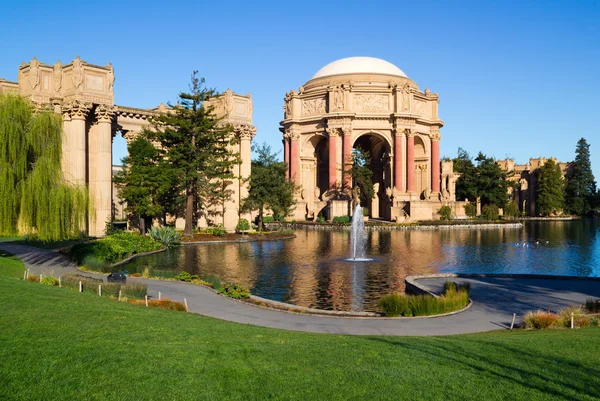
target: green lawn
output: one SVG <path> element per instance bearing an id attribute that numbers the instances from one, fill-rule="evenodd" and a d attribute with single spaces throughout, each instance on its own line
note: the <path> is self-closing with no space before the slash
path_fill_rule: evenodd
<path id="1" fill-rule="evenodd" d="M 22 278 L 25 270 L 24 265 L 17 257 L 0 250 L 0 275 L 9 276 L 11 277 Z"/>
<path id="2" fill-rule="evenodd" d="M 504 400 L 597 399 L 600 395 L 600 329 L 563 330 L 531 332 L 519 331 L 432 338 L 368 337 L 297 333 L 230 323 L 183 312 L 171 312 L 119 303 L 114 300 L 0 276 L 0 291 L 3 295 L 0 313 L 0 399 L 129 400 L 377 400 Z"/>

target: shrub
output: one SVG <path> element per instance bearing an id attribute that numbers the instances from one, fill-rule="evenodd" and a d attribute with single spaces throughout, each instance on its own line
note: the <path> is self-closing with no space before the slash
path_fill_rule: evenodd
<path id="1" fill-rule="evenodd" d="M 385 316 L 394 317 L 404 315 L 406 316 L 409 311 L 408 304 L 408 298 L 400 294 L 388 294 L 381 297 L 377 302 L 378 306 L 382 309 Z"/>
<path id="2" fill-rule="evenodd" d="M 324 223 L 326 221 L 324 216 L 320 214 L 319 214 L 316 221 L 319 223 Z"/>
<path id="3" fill-rule="evenodd" d="M 585 310 L 589 312 L 590 313 L 600 313 L 600 299 L 587 298 L 585 304 Z"/>
<path id="4" fill-rule="evenodd" d="M 52 276 L 43 276 L 42 280 L 40 282 L 41 284 L 54 286 L 58 285 L 58 280 L 56 277 Z"/>
<path id="5" fill-rule="evenodd" d="M 220 276 L 216 275 L 207 275 L 203 277 L 203 280 L 209 284 L 213 289 L 218 290 L 222 287 L 221 280 Z"/>
<path id="6" fill-rule="evenodd" d="M 240 218 L 236 226 L 236 230 L 239 231 L 246 231 L 250 230 L 250 225 L 247 219 L 243 218 Z"/>
<path id="7" fill-rule="evenodd" d="M 271 223 L 275 221 L 274 217 L 272 216 L 263 216 L 263 223 Z"/>
<path id="8" fill-rule="evenodd" d="M 221 237 L 225 237 L 227 233 L 226 229 L 221 225 L 217 225 L 217 226 L 205 228 L 205 229 L 201 231 L 201 233 L 206 234 L 211 234 L 215 236 Z"/>
<path id="9" fill-rule="evenodd" d="M 31 282 L 40 282 L 40 277 L 33 274 L 30 274 L 27 276 L 27 280 Z"/>
<path id="10" fill-rule="evenodd" d="M 570 328 L 571 326 L 571 314 L 573 314 L 573 323 L 574 327 L 580 328 L 584 328 L 590 326 L 590 321 L 589 317 L 585 315 L 585 311 L 581 307 L 577 306 L 572 306 L 561 309 L 558 313 L 558 319 L 555 326 Z"/>
<path id="11" fill-rule="evenodd" d="M 538 311 L 533 312 L 529 311 L 524 317 L 523 321 L 525 328 L 530 329 L 547 329 L 555 325 L 559 318 L 556 314 L 550 312 Z"/>
<path id="12" fill-rule="evenodd" d="M 182 271 L 174 277 L 174 279 L 179 281 L 190 282 L 192 279 L 192 277 L 190 273 L 183 271 Z"/>
<path id="13" fill-rule="evenodd" d="M 250 295 L 248 290 L 241 286 L 236 284 L 226 284 L 218 290 L 218 293 L 236 299 L 242 299 L 249 298 Z"/>
<path id="14" fill-rule="evenodd" d="M 365 207 L 365 208 L 362 209 L 362 215 L 365 216 L 369 216 L 369 209 Z"/>
<path id="15" fill-rule="evenodd" d="M 512 219 L 517 218 L 521 215 L 517 203 L 514 201 L 510 201 L 506 206 L 504 210 L 504 215 L 507 217 Z"/>
<path id="16" fill-rule="evenodd" d="M 163 245 L 168 249 L 180 246 L 181 244 L 181 233 L 177 231 L 172 227 L 164 226 L 159 227 L 152 227 L 148 233 L 148 236 Z"/>
<path id="17" fill-rule="evenodd" d="M 597 316 L 593 316 L 589 318 L 589 326 L 594 327 L 599 327 L 600 325 L 600 317 Z"/>
<path id="18" fill-rule="evenodd" d="M 350 221 L 350 216 L 337 216 L 333 218 L 333 222 L 337 224 L 348 224 Z"/>
<path id="19" fill-rule="evenodd" d="M 472 217 L 470 218 L 476 217 L 477 213 L 477 209 L 476 206 L 469 202 L 468 203 L 464 205 L 465 213 L 468 217 Z"/>
<path id="20" fill-rule="evenodd" d="M 148 300 L 148 307 L 155 307 L 167 310 L 182 311 L 186 311 L 185 305 L 182 303 L 174 301 L 167 299 L 162 299 L 160 300 Z M 136 305 L 145 305 L 146 304 L 145 300 L 135 299 L 127 299 L 127 302 Z"/>
<path id="21" fill-rule="evenodd" d="M 102 283 L 102 295 L 105 296 L 114 297 L 118 297 L 119 291 L 122 287 L 121 283 L 116 283 L 112 282 L 110 283 L 106 282 L 108 283 Z"/>
<path id="22" fill-rule="evenodd" d="M 84 257 L 82 263 L 80 263 L 88 269 L 94 271 L 104 272 L 108 269 L 108 265 L 105 261 L 101 260 L 100 260 L 96 257 L 92 255 L 89 255 Z"/>
<path id="23" fill-rule="evenodd" d="M 465 291 L 470 294 L 470 282 L 468 282 L 458 283 L 447 280 L 444 285 L 443 295 L 444 294 L 445 294 L 453 292 Z"/>
<path id="24" fill-rule="evenodd" d="M 495 205 L 489 204 L 491 205 L 487 205 L 482 208 L 482 213 L 483 217 L 487 220 L 493 221 L 498 220 L 499 216 L 499 210 L 497 206 Z"/>
<path id="25" fill-rule="evenodd" d="M 446 206 L 442 206 L 438 212 L 442 221 L 447 221 L 452 220 L 452 208 L 451 210 L 450 206 L 444 205 Z"/>

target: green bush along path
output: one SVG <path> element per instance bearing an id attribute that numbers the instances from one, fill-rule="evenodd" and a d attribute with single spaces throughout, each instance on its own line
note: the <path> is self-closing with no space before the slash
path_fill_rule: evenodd
<path id="1" fill-rule="evenodd" d="M 115 300 L 0 276 L 3 306 L 0 310 L 0 399 L 164 400 L 363 400 L 551 400 L 555 399 L 592 400 L 600 396 L 600 329 L 495 332 L 447 337 L 390 337 L 331 335 L 294 332 L 238 324 L 182 312 L 165 311 L 120 303 Z"/>

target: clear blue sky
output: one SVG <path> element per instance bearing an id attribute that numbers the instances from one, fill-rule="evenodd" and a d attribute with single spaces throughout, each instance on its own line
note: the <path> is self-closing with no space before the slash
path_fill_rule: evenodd
<path id="1" fill-rule="evenodd" d="M 259 130 L 255 141 L 270 143 L 275 150 L 281 150 L 281 134 L 278 129 L 285 92 L 300 86 L 322 66 L 337 59 L 352 56 L 371 56 L 385 59 L 397 65 L 423 89 L 428 88 L 440 95 L 440 116 L 445 121 L 441 145 L 442 155 L 455 156 L 459 145 L 475 156 L 479 150 L 498 158 L 510 157 L 523 164 L 531 157 L 556 157 L 562 161 L 572 161 L 577 140 L 584 136 L 591 145 L 592 163 L 596 178 L 600 180 L 600 112 L 600 1 L 437 1 L 415 2 L 395 1 L 285 2 L 218 1 L 172 2 L 80 2 L 76 5 L 64 1 L 46 2 L 31 0 L 0 7 L 0 77 L 16 81 L 18 64 L 35 56 L 44 63 L 68 62 L 78 55 L 88 62 L 103 65 L 110 61 L 116 69 L 115 100 L 117 104 L 145 108 L 169 101 L 174 102 L 179 91 L 186 90 L 192 70 L 198 69 L 209 85 L 223 91 L 229 88 L 240 93 L 251 92 L 254 100 L 254 121 Z M 124 140 L 115 140 L 113 161 L 118 162 L 125 152 Z"/>

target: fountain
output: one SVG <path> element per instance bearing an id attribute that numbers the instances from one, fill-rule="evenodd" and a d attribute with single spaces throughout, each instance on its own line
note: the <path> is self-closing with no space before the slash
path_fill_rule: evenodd
<path id="1" fill-rule="evenodd" d="M 352 219 L 351 242 L 351 258 L 347 259 L 348 261 L 359 262 L 365 262 L 373 260 L 366 257 L 366 253 L 365 249 L 366 245 L 366 235 L 364 227 L 364 222 L 362 212 L 362 207 L 359 205 L 357 205 L 354 212 Z"/>

